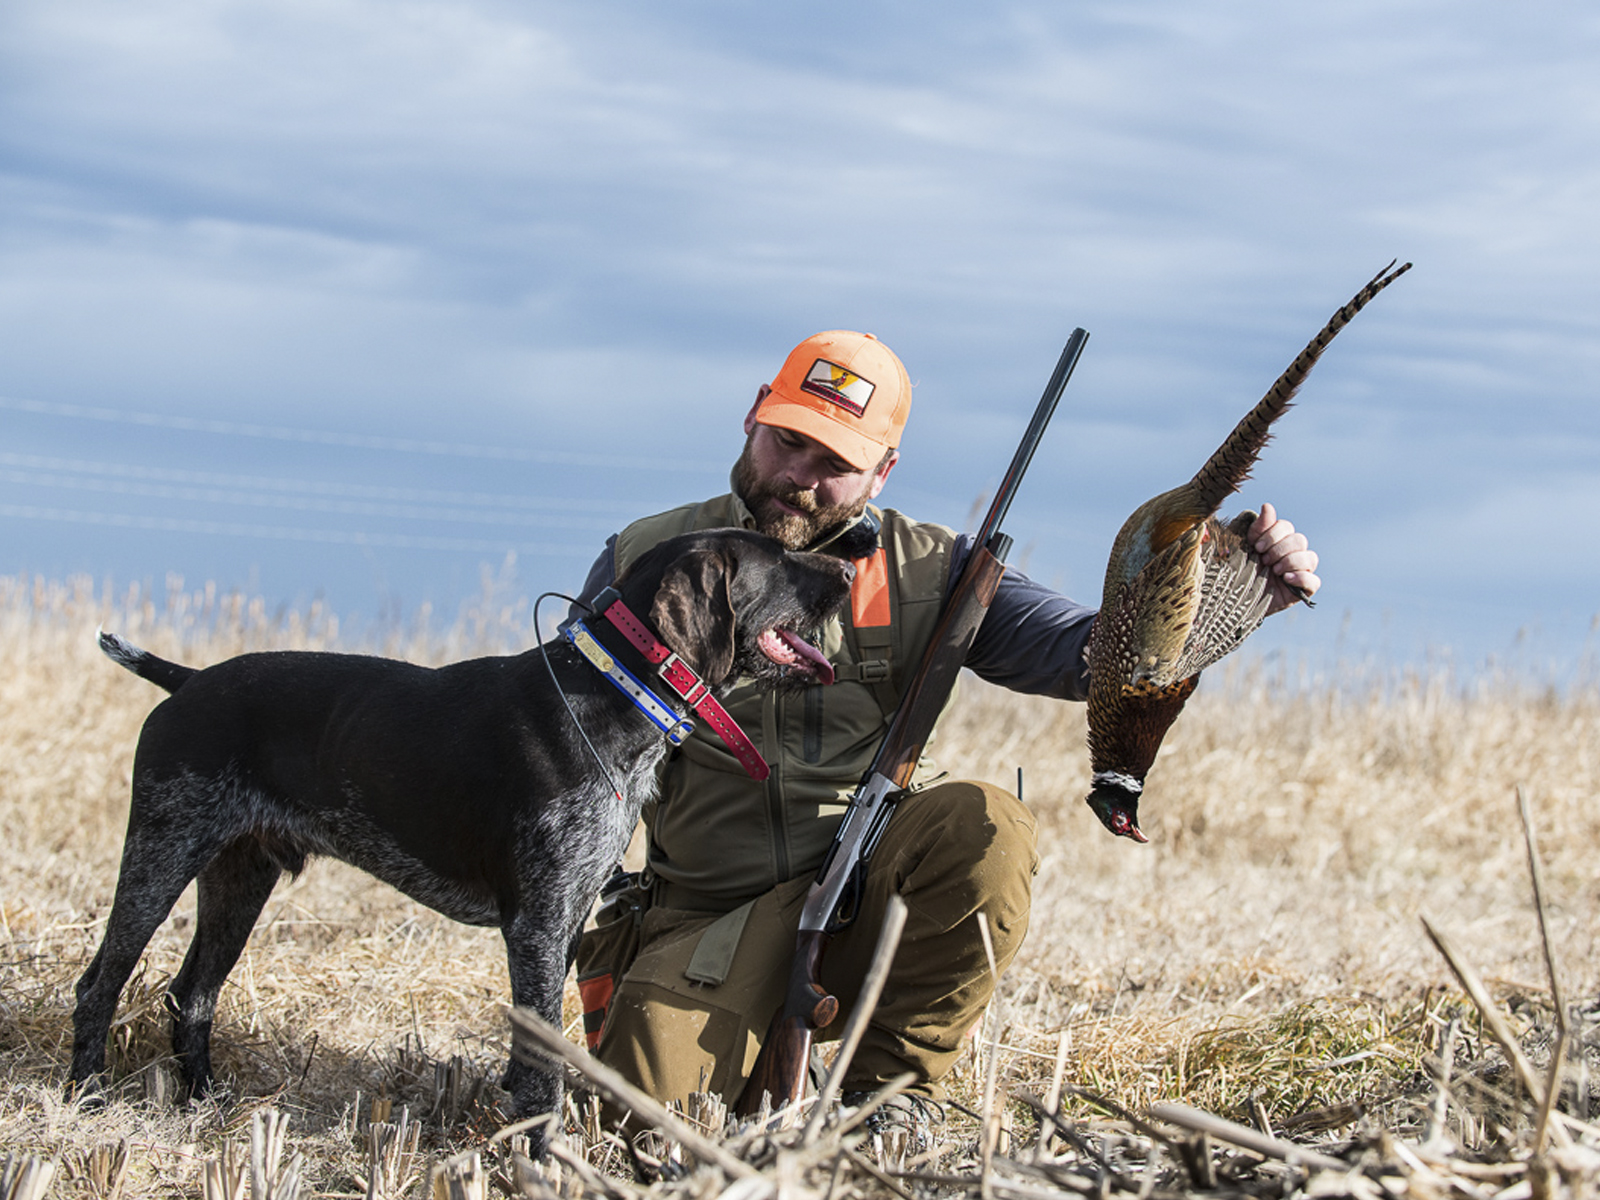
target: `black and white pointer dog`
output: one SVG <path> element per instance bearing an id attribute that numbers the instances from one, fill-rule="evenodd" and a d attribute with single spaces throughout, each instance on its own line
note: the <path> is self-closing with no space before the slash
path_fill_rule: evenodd
<path id="1" fill-rule="evenodd" d="M 202 670 L 176 665 L 102 633 L 101 646 L 116 662 L 172 693 L 147 717 L 135 756 L 129 821 L 115 897 L 101 946 L 78 983 L 71 1081 L 91 1089 L 104 1070 L 108 1032 L 119 996 L 147 942 L 191 880 L 199 880 L 195 935 L 167 997 L 175 1048 L 191 1095 L 212 1084 L 209 1042 L 218 992 L 282 871 L 300 872 L 311 855 L 331 855 L 365 870 L 456 921 L 501 928 L 507 948 L 513 1001 L 560 1025 L 563 981 L 592 900 L 622 854 L 670 743 L 619 687 L 562 636 L 517 656 L 481 658 L 433 669 L 375 657 L 309 652 L 253 652 Z M 785 552 L 775 541 L 753 533 L 717 529 L 673 538 L 645 554 L 616 586 L 623 604 L 709 685 L 713 695 L 742 675 L 774 689 L 828 680 L 832 670 L 810 642 L 848 596 L 854 568 L 833 556 Z M 560 1075 L 513 1060 L 502 1080 L 521 1116 L 559 1109 Z M 597 617 L 584 623 L 612 658 L 685 710 L 618 630 Z"/>

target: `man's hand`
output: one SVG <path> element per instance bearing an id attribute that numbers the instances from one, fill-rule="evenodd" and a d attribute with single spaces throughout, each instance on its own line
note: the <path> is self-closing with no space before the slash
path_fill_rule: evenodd
<path id="1" fill-rule="evenodd" d="M 1281 611 L 1303 598 L 1308 598 L 1320 588 L 1320 577 L 1315 573 L 1319 562 L 1318 555 L 1311 549 L 1305 536 L 1297 531 L 1289 521 L 1279 518 L 1271 504 L 1263 503 L 1258 517 L 1249 530 L 1251 544 L 1274 573 L 1273 598 L 1268 615 Z M 1301 589 L 1303 596 L 1291 590 L 1291 586 Z"/>

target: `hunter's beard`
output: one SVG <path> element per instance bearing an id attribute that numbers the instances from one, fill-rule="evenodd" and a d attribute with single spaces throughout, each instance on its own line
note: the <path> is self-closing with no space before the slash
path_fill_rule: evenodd
<path id="1" fill-rule="evenodd" d="M 819 505 L 813 489 L 796 490 L 761 480 L 756 473 L 751 454 L 752 435 L 747 441 L 734 470 L 733 480 L 735 490 L 755 518 L 759 532 L 778 540 L 787 550 L 803 550 L 862 514 L 870 498 L 870 480 L 864 484 L 860 495 L 851 501 L 830 505 Z M 779 501 L 801 511 L 792 513 L 779 508 L 774 501 Z"/>

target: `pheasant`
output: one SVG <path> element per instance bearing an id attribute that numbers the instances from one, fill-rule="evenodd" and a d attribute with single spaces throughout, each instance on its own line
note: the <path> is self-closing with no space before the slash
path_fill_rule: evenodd
<path id="1" fill-rule="evenodd" d="M 1246 538 L 1257 513 L 1246 510 L 1224 524 L 1214 516 L 1225 499 L 1242 485 L 1270 436 L 1271 424 L 1289 408 L 1294 396 L 1327 345 L 1370 300 L 1411 267 L 1390 263 L 1329 321 L 1188 483 L 1145 502 L 1126 520 L 1114 542 L 1105 578 L 1102 604 L 1089 644 L 1088 738 L 1093 776 L 1086 802 L 1112 833 L 1146 843 L 1136 815 L 1145 779 L 1164 736 L 1197 685 L 1199 672 L 1238 647 L 1264 620 L 1272 604 L 1272 574 Z"/>

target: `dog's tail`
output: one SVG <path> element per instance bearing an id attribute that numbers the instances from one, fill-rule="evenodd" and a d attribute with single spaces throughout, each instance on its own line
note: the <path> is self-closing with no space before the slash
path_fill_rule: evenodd
<path id="1" fill-rule="evenodd" d="M 196 673 L 196 669 L 167 661 L 101 629 L 96 635 L 100 649 L 116 663 L 169 692 L 174 692 Z"/>

